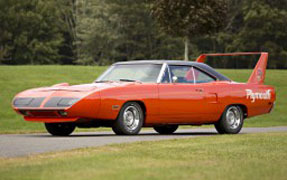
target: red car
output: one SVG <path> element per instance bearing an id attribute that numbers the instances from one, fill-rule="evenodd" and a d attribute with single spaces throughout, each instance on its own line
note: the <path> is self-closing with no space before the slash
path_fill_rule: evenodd
<path id="1" fill-rule="evenodd" d="M 94 82 L 90 84 L 76 85 L 70 85 L 66 83 L 58 84 L 53 86 L 27 90 L 16 95 L 12 103 L 13 109 L 22 115 L 26 121 L 40 122 L 44 123 L 47 130 L 51 135 L 64 136 L 71 134 L 76 127 L 82 128 L 99 127 L 111 127 L 116 134 L 125 135 L 138 134 L 142 127 L 153 127 L 159 134 L 170 134 L 176 131 L 179 125 L 191 125 L 214 124 L 217 131 L 222 134 L 232 134 L 239 133 L 243 125 L 244 119 L 254 116 L 269 113 L 273 108 L 276 97 L 274 87 L 263 84 L 268 57 L 268 53 L 262 53 L 256 66 L 247 83 L 238 83 L 219 73 L 209 66 L 203 63 L 207 56 L 228 56 L 258 54 L 259 53 L 232 53 L 228 54 L 205 54 L 200 56 L 196 62 L 174 61 L 132 61 L 115 63 Z"/>

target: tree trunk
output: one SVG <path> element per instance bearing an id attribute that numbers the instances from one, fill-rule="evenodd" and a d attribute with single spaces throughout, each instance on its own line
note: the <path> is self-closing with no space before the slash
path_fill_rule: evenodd
<path id="1" fill-rule="evenodd" d="M 189 61 L 189 38 L 187 37 L 186 36 L 184 40 L 185 42 L 185 50 L 184 61 Z"/>

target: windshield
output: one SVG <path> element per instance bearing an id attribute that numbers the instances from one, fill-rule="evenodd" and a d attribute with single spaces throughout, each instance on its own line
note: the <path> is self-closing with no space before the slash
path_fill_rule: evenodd
<path id="1" fill-rule="evenodd" d="M 156 64 L 118 64 L 120 65 L 115 65 L 108 69 L 103 75 L 98 78 L 96 82 L 109 81 L 128 81 L 126 82 L 138 81 L 146 83 L 156 83 L 161 69 L 162 65 Z"/>

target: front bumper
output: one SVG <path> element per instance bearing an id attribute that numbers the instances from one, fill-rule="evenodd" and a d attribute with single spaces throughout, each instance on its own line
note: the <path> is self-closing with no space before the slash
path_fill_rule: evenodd
<path id="1" fill-rule="evenodd" d="M 69 116 L 68 112 L 62 109 L 56 110 L 42 110 L 44 109 L 38 110 L 40 109 L 34 110 L 29 109 L 29 110 L 24 109 L 26 110 L 20 109 L 22 110 L 17 109 L 19 110 L 15 110 L 20 114 L 23 115 L 25 120 L 27 121 L 38 122 L 43 122 L 47 123 L 54 122 L 74 122 L 78 120 L 80 118 L 78 117 L 73 117 Z"/>
<path id="2" fill-rule="evenodd" d="M 69 122 L 74 122 L 78 120 L 80 118 L 72 117 L 32 117 L 26 116 L 23 118 L 27 121 L 36 122 L 51 123 Z"/>

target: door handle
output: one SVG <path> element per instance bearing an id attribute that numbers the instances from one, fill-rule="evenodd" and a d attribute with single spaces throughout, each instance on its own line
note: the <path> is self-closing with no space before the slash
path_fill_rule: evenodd
<path id="1" fill-rule="evenodd" d="M 200 88 L 194 90 L 197 92 L 198 92 L 202 93 L 204 90 Z"/>

